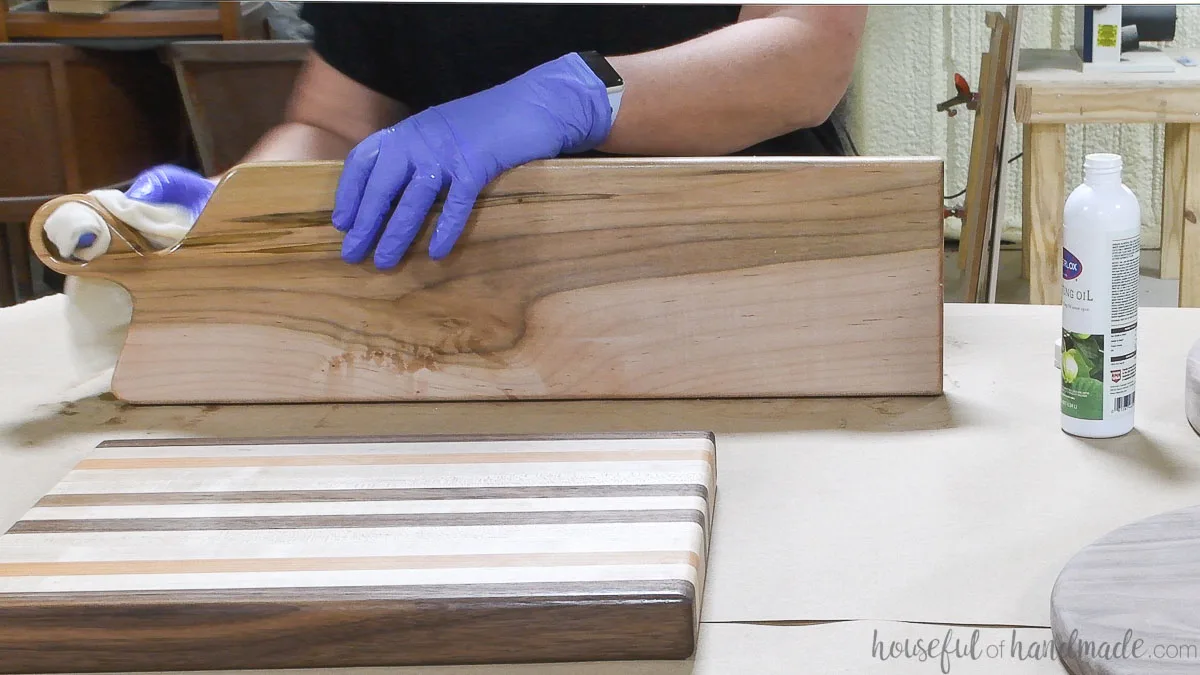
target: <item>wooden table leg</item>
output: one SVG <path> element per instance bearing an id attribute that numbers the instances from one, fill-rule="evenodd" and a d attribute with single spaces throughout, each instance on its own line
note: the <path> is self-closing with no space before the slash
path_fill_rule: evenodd
<path id="1" fill-rule="evenodd" d="M 1197 217 L 1200 212 L 1200 171 L 1194 170 L 1190 167 L 1190 157 L 1200 157 L 1200 124 L 1188 125 L 1187 144 L 1187 155 L 1189 159 L 1184 172 L 1186 176 L 1183 203 L 1184 203 L 1180 242 L 1179 273 L 1179 307 L 1200 307 L 1200 224 Z M 1164 268 L 1166 251 L 1164 249 Z"/>
<path id="2" fill-rule="evenodd" d="M 8 243 L 13 272 L 16 280 L 16 292 L 18 300 L 31 300 L 34 293 L 34 288 L 31 265 L 31 249 L 29 244 L 26 225 L 9 223 L 8 228 Z"/>
<path id="3" fill-rule="evenodd" d="M 10 252 L 7 243 L 7 228 L 0 224 L 0 307 L 7 307 L 17 304 L 10 259 Z"/>
<path id="4" fill-rule="evenodd" d="M 1021 258 L 1022 267 L 1021 272 L 1021 279 L 1030 279 L 1031 255 L 1031 237 L 1032 227 L 1030 189 L 1030 159 L 1031 155 L 1029 127 L 1025 126 L 1022 130 L 1022 182 L 1021 203 L 1022 207 Z"/>
<path id="5" fill-rule="evenodd" d="M 1180 279 L 1181 247 L 1183 234 L 1185 202 L 1185 184 L 1189 153 L 1189 124 L 1170 123 L 1165 125 L 1163 183 L 1161 222 L 1161 256 L 1160 279 Z"/>
<path id="6" fill-rule="evenodd" d="M 1026 135 L 1024 165 L 1028 183 L 1029 206 L 1028 210 L 1030 273 L 1030 304 L 1061 304 L 1061 280 L 1062 216 L 1065 198 L 1065 151 L 1066 127 L 1062 124 L 1032 124 L 1025 127 Z"/>

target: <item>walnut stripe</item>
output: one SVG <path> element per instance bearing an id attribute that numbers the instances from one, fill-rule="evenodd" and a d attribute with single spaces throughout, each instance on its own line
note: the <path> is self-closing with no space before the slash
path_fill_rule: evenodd
<path id="1" fill-rule="evenodd" d="M 195 574 L 273 572 L 394 570 L 399 569 L 455 569 L 472 568 L 593 566 L 620 565 L 673 565 L 686 564 L 698 569 L 702 561 L 697 553 L 688 551 L 615 551 L 611 552 L 573 552 L 551 553 L 335 557 L 109 561 L 22 563 L 0 563 L 0 577 L 37 577 L 60 576 Z"/>
<path id="2" fill-rule="evenodd" d="M 489 499 L 696 496 L 708 499 L 708 486 L 697 484 L 658 484 L 654 485 L 606 485 L 436 488 L 419 488 L 343 490 L 196 492 L 59 494 L 47 495 L 37 502 L 36 507 L 168 505 L 235 503 L 284 503 L 384 501 Z"/>
<path id="3" fill-rule="evenodd" d="M 451 664 L 475 663 L 615 661 L 618 672 L 622 662 L 684 660 L 695 650 L 701 594 L 688 582 L 658 580 L 650 582 L 571 582 L 459 586 L 268 589 L 260 592 L 238 591 L 63 592 L 50 595 L 0 594 L 0 673 L 81 673 L 98 671 L 136 673 L 336 671 L 357 667 L 399 673 L 398 666 L 415 666 L 421 672 L 461 671 Z M 426 668 L 431 663 L 451 668 Z"/>
<path id="4" fill-rule="evenodd" d="M 418 465 L 518 463 L 635 462 L 670 461 L 712 461 L 712 453 L 695 450 L 658 450 L 654 451 L 567 451 L 559 452 L 455 453 L 416 455 L 373 455 L 367 454 L 345 455 L 261 456 L 231 457 L 170 457 L 129 459 L 111 458 L 83 459 L 74 470 L 134 470 L 139 469 L 283 467 Z"/>
<path id="5" fill-rule="evenodd" d="M 347 516 L 286 516 L 264 517 L 123 519 L 60 520 L 22 520 L 13 525 L 8 534 L 28 534 L 102 532 L 187 531 L 197 530 L 341 529 L 411 527 L 441 527 L 633 523 L 693 522 L 706 529 L 706 514 L 698 510 L 673 510 L 493 513 L 433 514 L 378 514 Z"/>

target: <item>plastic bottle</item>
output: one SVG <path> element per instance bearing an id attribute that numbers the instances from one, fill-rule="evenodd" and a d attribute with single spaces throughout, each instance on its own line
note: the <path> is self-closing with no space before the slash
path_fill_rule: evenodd
<path id="1" fill-rule="evenodd" d="M 1134 428 L 1137 329 L 1139 293 L 1141 210 L 1135 195 L 1122 182 L 1123 159 L 1117 154 L 1087 154 L 1084 165 L 1084 182 L 1071 193 L 1064 208 L 1062 306 L 1061 425 L 1066 434 L 1092 438 L 1108 438 L 1124 435 Z"/>

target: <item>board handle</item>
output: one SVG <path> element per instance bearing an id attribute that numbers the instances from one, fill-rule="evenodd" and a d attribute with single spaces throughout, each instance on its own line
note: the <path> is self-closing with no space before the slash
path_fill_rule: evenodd
<path id="1" fill-rule="evenodd" d="M 144 257 L 156 253 L 156 248 L 136 230 L 119 219 L 92 196 L 84 194 L 72 194 L 57 197 L 48 201 L 37 210 L 30 222 L 29 231 L 30 246 L 44 265 L 61 274 L 72 276 L 97 276 L 105 266 L 105 261 Z M 46 221 L 58 208 L 71 203 L 80 204 L 94 211 L 108 227 L 111 240 L 106 252 L 89 261 L 80 259 L 62 258 L 45 230 Z"/>

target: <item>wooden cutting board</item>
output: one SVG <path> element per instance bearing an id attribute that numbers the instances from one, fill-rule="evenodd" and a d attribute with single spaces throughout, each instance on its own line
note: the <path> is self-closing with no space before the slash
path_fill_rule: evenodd
<path id="1" fill-rule="evenodd" d="M 708 433 L 662 433 L 645 435 L 449 437 L 357 439 L 199 440 L 104 442 L 0 538 L 0 673 L 289 668 L 688 658 L 695 646 L 715 497 L 715 444 Z"/>
<path id="2" fill-rule="evenodd" d="M 113 220 L 110 224 L 129 244 L 85 265 L 59 261 L 45 242 L 41 223 L 61 199 L 45 205 L 32 222 L 31 240 L 42 261 L 63 274 L 116 280 L 133 295 L 134 317 L 112 382 L 115 395 L 134 403 L 173 403 L 871 395 L 936 395 L 942 392 L 942 160 L 864 159 L 718 158 L 704 159 L 557 160 L 526 165 L 503 175 L 482 194 L 464 237 L 448 259 L 428 259 L 428 226 L 401 267 L 382 273 L 369 262 L 352 266 L 339 259 L 341 236 L 329 222 L 341 163 L 268 164 L 237 167 L 224 179 L 188 237 L 173 251 L 153 251 Z"/>
<path id="3" fill-rule="evenodd" d="M 1060 659 L 1073 675 L 1180 675 L 1200 672 L 1200 505 L 1151 517 L 1115 530 L 1082 550 L 1065 566 L 1054 586 L 1051 602 L 1052 630 Z"/>

